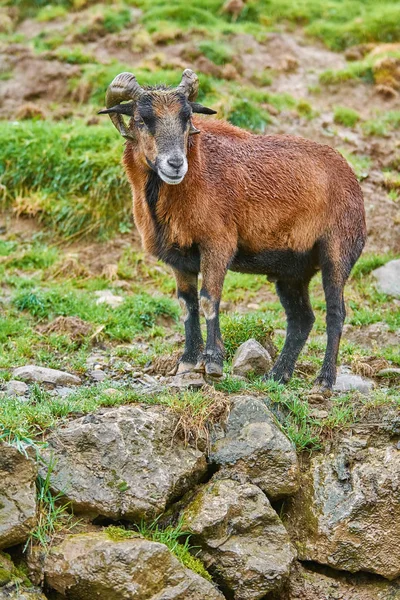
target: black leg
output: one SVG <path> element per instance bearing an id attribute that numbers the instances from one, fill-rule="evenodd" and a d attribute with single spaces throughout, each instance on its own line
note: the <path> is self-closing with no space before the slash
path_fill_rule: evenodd
<path id="1" fill-rule="evenodd" d="M 205 351 L 203 355 L 204 369 L 207 375 L 214 377 L 221 377 L 223 372 L 224 348 L 220 329 L 219 318 L 219 308 L 220 300 L 211 298 L 207 290 L 202 288 L 200 295 L 200 305 L 206 319 L 207 333 L 207 339 Z"/>
<path id="2" fill-rule="evenodd" d="M 323 274 L 323 282 L 326 301 L 327 348 L 321 370 L 316 380 L 316 384 L 320 386 L 322 392 L 331 390 L 336 380 L 336 367 L 340 341 L 342 333 L 345 316 L 345 307 L 343 295 L 343 284 L 336 282 L 326 270 Z"/>
<path id="3" fill-rule="evenodd" d="M 177 293 L 183 316 L 185 328 L 185 349 L 178 366 L 178 372 L 193 371 L 202 354 L 203 348 L 203 342 L 200 325 L 198 290 L 198 278 L 197 274 L 191 273 L 184 273 L 174 269 L 174 272 L 177 284 Z"/>
<path id="4" fill-rule="evenodd" d="M 207 341 L 202 363 L 198 365 L 198 370 L 205 370 L 206 374 L 212 377 L 221 377 L 223 373 L 224 348 L 220 330 L 219 319 L 219 309 L 223 285 L 227 268 L 233 254 L 234 249 L 225 244 L 217 248 L 213 249 L 201 248 L 201 271 L 203 279 L 202 286 L 200 293 L 200 305 L 206 319 L 207 329 Z"/>
<path id="5" fill-rule="evenodd" d="M 278 381 L 285 382 L 289 381 L 293 373 L 296 361 L 308 337 L 313 325 L 315 319 L 310 302 L 308 289 L 309 281 L 290 281 L 278 280 L 276 284 L 276 289 L 287 316 L 287 332 L 284 347 L 269 376 Z"/>

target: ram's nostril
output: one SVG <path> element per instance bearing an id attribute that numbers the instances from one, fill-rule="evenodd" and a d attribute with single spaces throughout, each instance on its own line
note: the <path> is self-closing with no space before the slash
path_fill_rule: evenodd
<path id="1" fill-rule="evenodd" d="M 178 169 L 183 166 L 184 161 L 182 157 L 172 157 L 167 160 L 167 163 L 172 167 Z"/>

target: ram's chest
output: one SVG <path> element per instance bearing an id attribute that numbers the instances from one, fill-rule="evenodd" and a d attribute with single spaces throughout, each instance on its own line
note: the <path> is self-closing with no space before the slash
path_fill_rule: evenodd
<path id="1" fill-rule="evenodd" d="M 135 222 L 140 233 L 145 250 L 165 262 L 178 269 L 193 272 L 198 272 L 200 267 L 200 258 L 198 246 L 195 240 L 191 225 L 192 218 L 184 211 L 184 203 L 179 203 L 179 199 L 172 203 L 170 198 L 162 191 L 162 183 L 156 174 L 149 176 L 144 190 L 135 190 L 134 195 L 134 201 L 133 205 Z"/>

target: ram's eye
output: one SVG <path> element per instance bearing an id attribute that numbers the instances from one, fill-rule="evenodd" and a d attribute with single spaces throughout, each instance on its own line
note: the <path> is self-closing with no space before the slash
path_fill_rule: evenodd
<path id="1" fill-rule="evenodd" d="M 143 127 L 145 124 L 143 120 L 141 119 L 135 119 L 135 122 L 138 127 Z"/>

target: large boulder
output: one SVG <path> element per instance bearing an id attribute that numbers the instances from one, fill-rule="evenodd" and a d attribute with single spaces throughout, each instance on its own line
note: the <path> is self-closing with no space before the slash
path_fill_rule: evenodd
<path id="1" fill-rule="evenodd" d="M 400 584 L 395 582 L 389 582 L 377 577 L 373 578 L 365 574 L 351 575 L 347 573 L 328 570 L 326 573 L 311 569 L 298 563 L 292 571 L 288 587 L 284 594 L 279 596 L 279 600 L 400 600 Z"/>
<path id="2" fill-rule="evenodd" d="M 396 297 L 400 297 L 400 259 L 390 261 L 372 272 L 377 281 L 378 290 L 388 295 Z"/>
<path id="3" fill-rule="evenodd" d="M 262 398 L 250 396 L 238 396 L 232 398 L 231 411 L 225 429 L 220 429 L 214 434 L 210 457 L 211 461 L 222 468 L 224 474 L 242 477 L 259 486 L 270 499 L 277 499 L 292 494 L 298 489 L 299 481 L 299 475 L 298 462 L 295 448 L 276 423 L 274 417 L 267 407 L 265 402 Z"/>
<path id="4" fill-rule="evenodd" d="M 337 448 L 329 454 L 320 454 L 312 457 L 302 479 L 300 490 L 289 502 L 287 527 L 297 542 L 299 559 L 313 561 L 351 572 L 370 571 L 391 580 L 400 577 L 400 452 L 395 442 L 381 447 L 368 447 L 366 440 L 354 436 L 348 439 L 343 439 Z"/>
<path id="5" fill-rule="evenodd" d="M 185 493 L 205 475 L 207 468 L 205 455 L 197 449 L 193 448 L 174 438 L 177 418 L 173 411 L 162 407 L 134 405 L 102 410 L 75 420 L 51 434 L 47 439 L 48 445 L 42 454 L 46 461 L 55 460 L 51 476 L 51 487 L 57 493 L 63 493 L 77 512 L 85 512 L 94 517 L 100 515 L 114 519 L 132 519 L 153 518 L 162 513 L 170 503 Z"/>
<path id="6" fill-rule="evenodd" d="M 67 536 L 59 546 L 53 546 L 46 554 L 35 548 L 31 553 L 30 566 L 36 582 L 43 578 L 45 585 L 52 588 L 70 600 L 86 600 L 94 598 L 103 600 L 223 600 L 222 594 L 208 581 L 182 565 L 176 557 L 172 555 L 165 545 L 137 537 L 119 540 L 111 539 L 106 531 Z"/>
<path id="7" fill-rule="evenodd" d="M 22 454 L 15 448 L 5 443 L 0 442 L 0 549 L 9 547 L 26 541 L 31 530 L 34 526 L 36 521 L 36 489 L 35 482 L 37 473 L 35 462 Z"/>
<path id="8" fill-rule="evenodd" d="M 295 551 L 291 544 L 287 533 L 278 516 L 271 506 L 267 498 L 257 486 L 249 483 L 242 483 L 229 479 L 215 479 L 204 486 L 184 509 L 184 528 L 191 533 L 193 545 L 201 547 L 200 556 L 207 568 L 214 572 L 235 600 L 255 600 L 264 598 L 267 593 L 280 588 L 289 574 L 291 564 L 295 556 Z"/>

